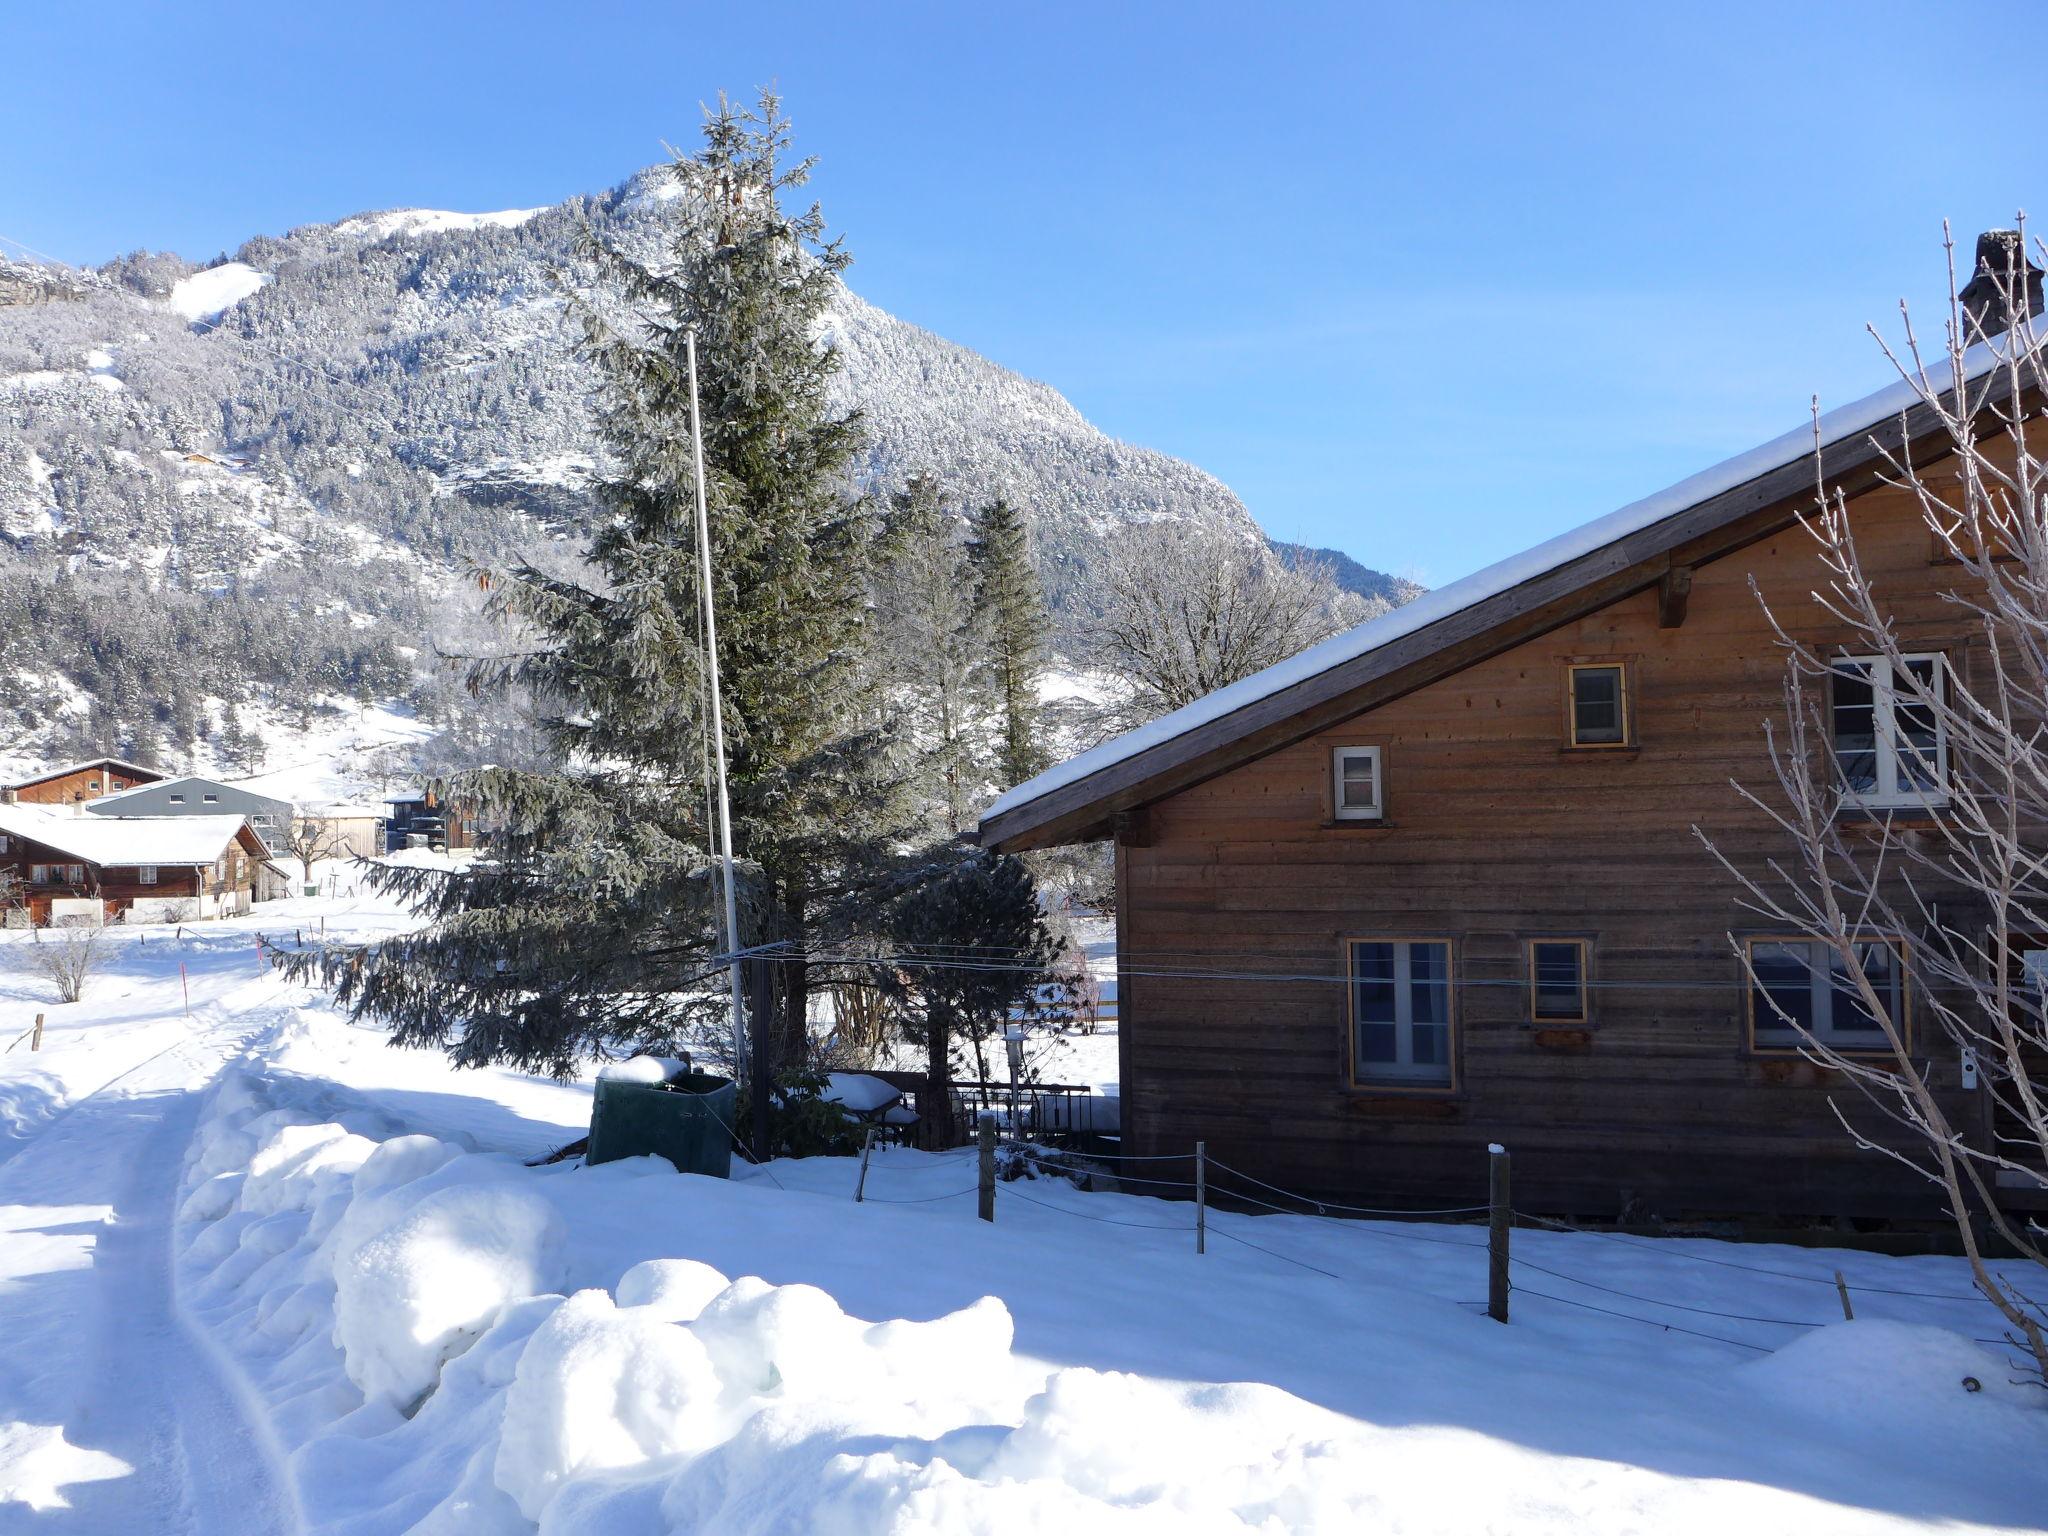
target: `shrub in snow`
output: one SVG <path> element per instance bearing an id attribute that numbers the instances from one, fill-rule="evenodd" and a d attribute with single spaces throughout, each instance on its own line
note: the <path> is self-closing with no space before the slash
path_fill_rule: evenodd
<path id="1" fill-rule="evenodd" d="M 571 1295 L 535 1332 L 521 1355 L 506 1400 L 495 1471 L 497 1485 L 515 1499 L 526 1518 L 539 1521 L 564 1481 L 579 1474 L 626 1468 L 714 1443 L 724 1435 L 719 1408 L 721 1384 L 703 1345 L 686 1330 L 630 1309 L 620 1310 L 601 1289 Z"/>
<path id="2" fill-rule="evenodd" d="M 349 1378 L 368 1396 L 407 1409 L 435 1387 L 443 1363 L 466 1349 L 510 1301 L 558 1288 L 566 1233 L 555 1207 L 533 1191 L 504 1185 L 461 1183 L 429 1191 L 389 1228 L 336 1258 L 335 1334 Z"/>
<path id="3" fill-rule="evenodd" d="M 614 1290 L 619 1307 L 640 1308 L 668 1323 L 695 1321 L 708 1303 L 730 1285 L 726 1277 L 710 1265 L 687 1259 L 649 1259 L 634 1265 L 621 1276 Z"/>

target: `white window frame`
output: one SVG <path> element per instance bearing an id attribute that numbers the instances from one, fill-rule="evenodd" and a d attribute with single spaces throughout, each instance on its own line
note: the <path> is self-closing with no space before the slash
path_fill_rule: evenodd
<path id="1" fill-rule="evenodd" d="M 1824 942 L 1797 935 L 1751 937 L 1744 948 L 1752 969 L 1758 947 L 1806 948 L 1813 1039 L 1847 1053 L 1888 1052 L 1890 1047 L 1881 1025 L 1867 1029 L 1837 1029 L 1834 1024 L 1835 989 L 1832 978 L 1832 947 Z M 1805 1041 L 1798 1026 L 1785 1021 L 1770 1004 L 1768 992 L 1751 974 L 1749 978 L 1752 1048 L 1764 1051 L 1798 1050 Z M 1895 937 L 1872 935 L 1857 941 L 1887 947 L 1893 953 L 1893 976 L 1890 1000 L 1893 1026 L 1906 1038 L 1910 1025 L 1904 943 Z"/>
<path id="2" fill-rule="evenodd" d="M 159 867 L 153 864 L 137 866 L 136 875 L 138 884 L 147 885 L 156 885 L 159 880 Z"/>
<path id="3" fill-rule="evenodd" d="M 1352 1087 L 1363 1089 L 1401 1089 L 1454 1090 L 1457 1086 L 1458 1025 L 1455 971 L 1456 945 L 1450 937 L 1435 935 L 1367 935 L 1346 939 L 1347 1015 L 1350 1032 L 1348 1051 Z M 1368 944 L 1389 946 L 1393 949 L 1396 1059 L 1392 1062 L 1366 1061 L 1361 1056 L 1356 948 Z M 1440 1064 L 1414 1062 L 1412 949 L 1420 944 L 1439 947 L 1444 951 L 1445 977 L 1444 1061 Z"/>
<path id="4" fill-rule="evenodd" d="M 202 795 L 203 803 L 218 803 L 219 798 L 217 794 L 209 794 Z"/>
<path id="5" fill-rule="evenodd" d="M 167 797 L 170 804 L 183 804 L 186 797 L 182 794 L 172 794 Z"/>
<path id="6" fill-rule="evenodd" d="M 36 884 L 47 884 L 54 883 L 51 872 L 56 866 L 46 863 L 32 863 L 30 867 L 30 882 Z"/>
<path id="7" fill-rule="evenodd" d="M 1334 819 L 1363 821 L 1383 819 L 1385 801 L 1382 751 L 1379 746 L 1349 746 L 1331 748 L 1332 810 Z M 1348 760 L 1364 758 L 1370 761 L 1372 769 L 1372 797 L 1369 804 L 1353 805 L 1346 802 L 1346 765 Z"/>
<path id="8" fill-rule="evenodd" d="M 1845 804 L 1868 809 L 1937 808 L 1949 803 L 1944 789 L 1900 788 L 1901 770 L 1911 751 L 1900 739 L 1896 714 L 1897 691 L 1891 660 L 1883 655 L 1838 655 L 1830 662 L 1831 673 L 1840 674 L 1850 667 L 1866 668 L 1873 696 L 1873 747 L 1878 784 L 1871 791 L 1855 791 L 1844 788 Z M 1934 713 L 1935 743 L 1930 762 L 1939 785 L 1947 782 L 1950 768 L 1944 719 L 1938 710 Z M 1947 697 L 1946 658 L 1941 652 L 1902 654 L 1901 662 L 1931 661 L 1933 684 L 1939 696 Z M 1840 759 L 1836 745 L 1832 677 L 1828 703 L 1829 743 Z"/>

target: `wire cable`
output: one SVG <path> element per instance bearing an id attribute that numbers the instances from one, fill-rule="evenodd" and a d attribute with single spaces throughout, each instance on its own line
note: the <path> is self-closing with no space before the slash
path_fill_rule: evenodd
<path id="1" fill-rule="evenodd" d="M 1652 1319 L 1647 1319 L 1619 1310 L 1556 1296 L 1523 1287 L 1515 1287 L 1515 1294 L 1534 1297 L 1675 1332 L 1768 1354 L 1773 1353 L 1770 1347 Z"/>
<path id="2" fill-rule="evenodd" d="M 1335 1280 L 1342 1280 L 1342 1276 L 1246 1239 L 1215 1223 L 1213 1218 L 1206 1229 L 1210 1232 L 1288 1263 Z"/>
<path id="3" fill-rule="evenodd" d="M 1315 1207 L 1317 1212 L 1338 1211 L 1363 1215 L 1385 1216 L 1418 1215 L 1455 1215 L 1487 1212 L 1492 1208 L 1485 1204 L 1446 1208 L 1419 1209 L 1367 1208 L 1316 1200 L 1242 1172 L 1212 1156 L 1207 1157 L 1208 1165 L 1245 1181 Z"/>
<path id="4" fill-rule="evenodd" d="M 1615 1288 L 1552 1269 L 1522 1258 L 1510 1256 L 1511 1264 L 1610 1295 L 1650 1305 L 1745 1322 L 1807 1328 L 1824 1327 L 1825 1323 L 1802 1320 L 1793 1320 L 1732 1313 L 1716 1309 L 1666 1301 Z"/>
<path id="5" fill-rule="evenodd" d="M 1188 1232 L 1194 1231 L 1193 1224 L 1161 1224 L 1137 1222 L 1079 1212 L 1023 1194 L 1012 1186 L 1007 1189 L 1007 1196 L 1016 1198 L 1059 1214 L 1102 1223 L 1146 1230 Z"/>
<path id="6" fill-rule="evenodd" d="M 918 1197 L 889 1197 L 863 1193 L 862 1203 L 896 1203 L 905 1204 L 928 1203 L 957 1198 L 978 1192 L 979 1184 L 963 1190 L 958 1190 L 943 1194 Z"/>

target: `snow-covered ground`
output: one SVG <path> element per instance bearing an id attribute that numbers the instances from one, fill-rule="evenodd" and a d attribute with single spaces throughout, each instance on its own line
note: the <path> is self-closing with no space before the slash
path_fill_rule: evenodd
<path id="1" fill-rule="evenodd" d="M 402 1052 L 259 967 L 256 939 L 391 931 L 406 920 L 372 896 L 347 894 L 268 905 L 232 923 L 126 932 L 84 1004 L 59 1008 L 15 961 L 26 936 L 0 934 L 0 1033 L 49 1015 L 42 1051 L 0 1055 L 0 1530 L 382 1533 L 948 1532 L 1857 1532 L 2040 1528 L 2048 1508 L 2048 1393 L 2013 1385 L 1991 1314 L 1953 1260 L 1524 1231 L 1512 1324 L 1485 1319 L 1484 1237 L 1479 1228 L 1212 1212 L 1208 1254 L 1194 1254 L 1188 1205 L 1032 1177 L 1000 1185 L 994 1225 L 975 1220 L 972 1155 L 879 1151 L 858 1205 L 851 1159 L 784 1161 L 719 1182 L 648 1163 L 524 1165 L 585 1128 L 588 1088 L 501 1072 L 456 1072 L 435 1055 Z M 1840 1323 L 1831 1276 L 1856 1286 L 1857 1322 Z"/>

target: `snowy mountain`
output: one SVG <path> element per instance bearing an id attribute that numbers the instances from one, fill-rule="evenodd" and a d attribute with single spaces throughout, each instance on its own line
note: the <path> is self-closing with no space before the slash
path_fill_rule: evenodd
<path id="1" fill-rule="evenodd" d="M 627 250 L 654 251 L 683 215 L 663 175 L 649 171 L 608 192 L 545 208 L 474 214 L 395 209 L 254 239 L 211 267 L 141 252 L 89 273 L 17 263 L 0 268 L 0 728 L 9 745 L 102 744 L 146 715 L 142 744 L 189 754 L 233 702 L 289 712 L 313 701 L 411 694 L 430 718 L 435 700 L 420 693 L 419 657 L 463 637 L 475 612 L 461 575 L 471 563 L 540 554 L 572 563 L 585 529 L 593 450 L 589 371 L 575 354 L 567 300 L 595 278 L 579 244 L 584 229 Z M 1084 604 L 1092 556 L 1123 527 L 1173 517 L 1209 535 L 1263 538 L 1238 497 L 1201 469 L 1103 435 L 1058 393 L 842 292 L 828 327 L 846 362 L 838 387 L 869 421 L 868 482 L 887 490 L 917 470 L 934 470 L 965 500 L 1002 492 L 1031 512 L 1037 553 L 1057 613 Z M 1382 603 L 1407 595 L 1401 584 L 1363 569 L 1346 584 Z"/>

